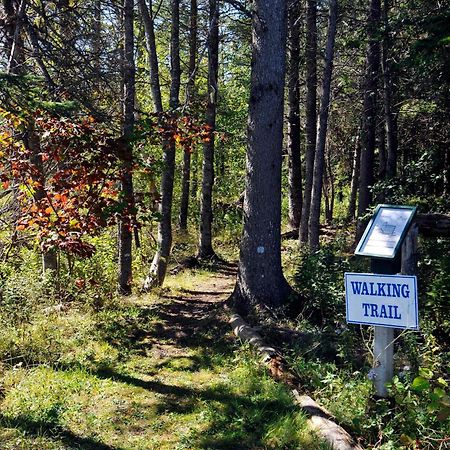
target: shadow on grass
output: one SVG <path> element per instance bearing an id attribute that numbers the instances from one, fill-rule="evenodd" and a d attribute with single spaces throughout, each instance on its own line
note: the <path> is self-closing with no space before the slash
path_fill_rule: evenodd
<path id="1" fill-rule="evenodd" d="M 55 423 L 40 421 L 34 421 L 24 416 L 20 416 L 12 418 L 6 417 L 0 413 L 0 425 L 7 428 L 15 428 L 22 431 L 26 434 L 33 437 L 39 437 L 44 436 L 56 441 L 61 441 L 70 448 L 88 450 L 122 450 L 122 448 L 109 446 L 93 438 L 79 436 Z"/>
<path id="2" fill-rule="evenodd" d="M 229 327 L 228 323 L 219 317 L 220 309 L 222 304 L 204 302 L 200 300 L 184 299 L 177 298 L 168 303 L 159 305 L 158 309 L 152 311 L 157 324 L 148 332 L 147 337 L 152 339 L 156 342 L 168 341 L 173 344 L 182 348 L 198 348 L 213 349 L 217 352 L 230 354 L 229 345 L 226 341 L 226 336 L 229 331 Z"/>
<path id="3" fill-rule="evenodd" d="M 225 385 L 219 385 L 203 389 L 197 389 L 189 387 L 182 387 L 153 380 L 147 381 L 111 370 L 105 370 L 94 374 L 99 378 L 111 380 L 142 388 L 160 395 L 160 400 L 155 412 L 159 415 L 164 414 L 175 415 L 196 413 L 208 417 L 208 426 L 201 428 L 201 433 L 193 430 L 189 436 L 182 438 L 190 444 L 188 448 L 203 449 L 253 449 L 263 447 L 263 440 L 268 431 L 281 418 L 298 412 L 298 408 L 288 402 L 286 397 L 265 396 L 261 393 L 256 394 L 259 385 L 257 379 L 248 394 L 235 394 Z"/>

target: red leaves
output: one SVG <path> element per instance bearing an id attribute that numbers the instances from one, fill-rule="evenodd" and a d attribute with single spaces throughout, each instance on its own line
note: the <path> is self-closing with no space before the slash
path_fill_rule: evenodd
<path id="1" fill-rule="evenodd" d="M 115 214 L 120 208 L 117 192 L 113 189 L 119 181 L 119 161 L 116 150 L 116 141 L 106 130 L 102 129 L 90 118 L 74 121 L 35 114 L 35 122 L 27 127 L 33 131 L 36 144 L 34 149 L 25 148 L 19 136 L 9 132 L 13 138 L 0 142 L 0 178 L 4 190 L 11 185 L 19 186 L 18 197 L 21 207 L 21 215 L 16 226 L 17 231 L 35 231 L 44 251 L 57 247 L 66 252 L 83 257 L 90 257 L 96 249 L 84 241 L 87 236 L 99 233 L 103 227 L 116 220 Z M 12 118 L 1 126 L 14 131 L 15 122 Z"/>

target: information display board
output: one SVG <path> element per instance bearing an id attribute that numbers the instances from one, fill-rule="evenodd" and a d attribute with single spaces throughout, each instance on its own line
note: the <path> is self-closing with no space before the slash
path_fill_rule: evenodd
<path id="1" fill-rule="evenodd" d="M 395 257 L 412 220 L 416 211 L 416 207 L 385 205 L 378 205 L 376 209 L 373 217 L 369 223 L 356 249 L 355 254 L 358 255 L 391 259 Z"/>
<path id="2" fill-rule="evenodd" d="M 382 326 L 383 327 L 418 330 L 417 282 L 416 276 L 396 275 L 387 275 L 352 273 L 345 273 L 346 314 L 348 323 Z"/>

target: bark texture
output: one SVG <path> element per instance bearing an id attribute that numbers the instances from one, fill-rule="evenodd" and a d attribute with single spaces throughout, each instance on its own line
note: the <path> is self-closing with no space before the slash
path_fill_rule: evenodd
<path id="1" fill-rule="evenodd" d="M 219 40 L 219 9 L 217 0 L 209 0 L 209 25 L 208 48 L 208 94 L 206 114 L 206 124 L 209 130 L 208 140 L 203 146 L 202 184 L 200 210 L 200 229 L 198 251 L 198 256 L 201 260 L 214 257 L 215 253 L 212 246 L 212 223 L 213 219 L 212 202 L 212 195 L 214 180 L 214 163 L 216 116 L 218 81 L 218 62 Z"/>
<path id="2" fill-rule="evenodd" d="M 330 104 L 332 71 L 333 69 L 334 49 L 338 11 L 338 5 L 337 0 L 330 0 L 327 40 L 325 56 L 325 63 L 323 75 L 323 82 L 322 95 L 319 118 L 319 126 L 317 136 L 317 143 L 314 162 L 314 171 L 309 222 L 309 245 L 312 250 L 316 250 L 319 246 L 319 232 L 320 210 L 322 195 L 325 155 L 325 149 L 327 133 Z"/>
<path id="3" fill-rule="evenodd" d="M 133 160 L 131 139 L 134 126 L 135 73 L 134 54 L 134 19 L 133 0 L 124 0 L 124 41 L 123 78 L 124 93 L 123 114 L 123 121 L 122 130 L 125 142 L 123 152 L 123 158 L 121 172 L 121 190 L 125 207 L 122 218 L 119 222 L 118 251 L 119 266 L 118 287 L 119 292 L 124 295 L 129 295 L 131 292 L 132 274 L 132 242 L 133 236 L 132 229 L 133 223 L 132 219 L 134 207 L 134 199 L 132 173 Z"/>
<path id="4" fill-rule="evenodd" d="M 240 257 L 237 282 L 232 300 L 237 310 L 246 313 L 255 306 L 262 305 L 272 308 L 280 307 L 286 303 L 287 298 L 292 292 L 283 275 L 281 263 L 281 179 L 284 81 L 285 69 L 286 2 L 282 0 L 257 0 L 254 4 L 252 23 L 253 27 L 252 44 L 252 68 L 249 107 L 247 162 L 247 170 L 244 206 L 244 224 L 240 250 Z"/>
<path id="5" fill-rule="evenodd" d="M 288 71 L 287 75 L 288 79 L 287 83 L 288 89 L 288 140 L 287 144 L 288 156 L 288 174 L 289 196 L 289 224 L 292 229 L 298 230 L 300 223 L 302 204 L 302 184 L 300 140 L 300 88 L 299 75 L 300 53 L 300 2 L 296 0 L 291 0 L 289 5 L 288 18 Z"/>
<path id="6" fill-rule="evenodd" d="M 368 44 L 366 56 L 366 69 L 364 85 L 363 120 L 362 127 L 361 150 L 360 176 L 359 183 L 357 240 L 361 237 L 364 230 L 366 221 L 361 220 L 372 201 L 372 195 L 370 190 L 374 180 L 374 158 L 376 135 L 377 97 L 378 80 L 380 61 L 380 48 L 378 36 L 380 21 L 381 7 L 380 0 L 370 0 L 368 19 L 367 23 L 368 29 Z"/>
<path id="7" fill-rule="evenodd" d="M 152 11 L 152 1 L 150 0 L 150 9 L 147 5 L 146 0 L 138 0 L 141 16 L 144 26 L 146 41 L 146 48 L 147 48 L 152 98 L 155 112 L 159 113 L 163 112 L 160 83 L 159 74 L 159 67 L 156 44 Z"/>
<path id="8" fill-rule="evenodd" d="M 307 20 L 306 43 L 306 121 L 305 125 L 306 137 L 305 176 L 304 192 L 300 228 L 300 242 L 304 243 L 308 242 L 309 219 L 310 211 L 314 164 L 314 157 L 316 146 L 317 118 L 317 14 L 317 0 L 307 0 Z"/>
<path id="9" fill-rule="evenodd" d="M 172 241 L 172 206 L 175 164 L 175 142 L 173 140 L 163 143 L 163 170 L 161 184 L 161 197 L 160 210 L 161 218 L 158 227 L 157 252 L 154 257 L 150 268 L 150 272 L 144 284 L 144 289 L 149 289 L 155 286 L 161 286 L 164 281 L 171 251 Z M 179 0 L 172 0 L 171 5 L 172 10 L 171 35 L 171 54 L 170 58 L 171 62 L 171 71 L 170 102 L 169 107 L 172 112 L 176 110 L 179 106 L 179 97 L 181 73 L 180 63 L 179 18 L 179 8 L 180 4 Z M 160 107 L 155 102 L 155 110 Z"/>
<path id="10" fill-rule="evenodd" d="M 198 9 L 197 0 L 191 0 L 190 13 L 189 44 L 189 61 L 188 74 L 189 78 L 186 87 L 186 105 L 190 105 L 194 102 L 196 89 L 195 81 L 196 75 L 197 43 L 197 21 Z M 180 229 L 187 230 L 188 215 L 189 209 L 191 167 L 191 152 L 185 152 L 183 156 L 182 189 L 180 204 L 179 225 Z"/>

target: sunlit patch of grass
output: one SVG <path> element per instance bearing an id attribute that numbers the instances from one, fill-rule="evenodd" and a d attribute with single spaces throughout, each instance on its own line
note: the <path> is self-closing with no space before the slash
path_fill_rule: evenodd
<path id="1" fill-rule="evenodd" d="M 0 448 L 48 450 L 78 448 L 97 450 L 188 449 L 250 449 L 303 448 L 305 418 L 294 404 L 289 392 L 270 378 L 251 351 L 237 346 L 225 333 L 229 326 L 214 313 L 213 322 L 198 327 L 186 345 L 170 336 L 170 319 L 158 313 L 174 300 L 166 297 L 156 299 L 154 293 L 135 299 L 111 299 L 96 310 L 73 308 L 48 317 L 36 317 L 8 342 L 18 342 L 14 356 L 26 351 L 27 359 L 20 360 L 24 364 L 8 363 L 3 367 L 2 400 L 0 404 Z M 207 284 L 209 275 L 202 268 L 174 276 L 168 284 L 171 295 L 186 295 Z M 7 349 L 7 344 L 0 344 L 0 348 Z"/>
<path id="2" fill-rule="evenodd" d="M 197 269 L 190 269 L 184 270 L 175 275 L 172 276 L 166 280 L 164 287 L 174 293 L 176 292 L 181 293 L 187 290 L 195 290 L 196 286 L 204 284 L 208 282 L 208 280 L 211 276 L 210 272 L 204 269 L 199 268 Z"/>
<path id="3" fill-rule="evenodd" d="M 19 364 L 26 366 L 40 364 L 47 364 L 63 366 L 76 366 L 88 368 L 96 368 L 113 364 L 118 356 L 118 352 L 106 342 L 98 338 L 96 323 L 89 314 L 75 310 L 71 310 L 62 314 L 58 313 L 46 314 L 36 314 L 30 322 L 24 322 L 20 324 L 12 324 L 4 323 L 0 328 L 0 359 L 12 365 Z"/>

